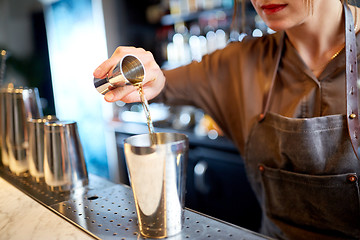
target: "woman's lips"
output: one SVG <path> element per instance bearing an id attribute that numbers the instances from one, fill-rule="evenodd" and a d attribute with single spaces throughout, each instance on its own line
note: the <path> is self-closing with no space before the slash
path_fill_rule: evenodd
<path id="1" fill-rule="evenodd" d="M 269 14 L 267 15 L 273 14 L 280 11 L 286 7 L 288 5 L 286 4 L 267 4 L 269 5 L 265 5 L 261 6 L 261 7 L 265 14 Z"/>

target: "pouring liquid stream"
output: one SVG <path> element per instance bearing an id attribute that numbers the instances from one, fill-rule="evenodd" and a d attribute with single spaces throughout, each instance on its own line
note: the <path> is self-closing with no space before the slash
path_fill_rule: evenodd
<path id="1" fill-rule="evenodd" d="M 147 124 L 150 136 L 151 144 L 151 145 L 156 144 L 156 136 L 152 121 L 149 108 L 149 105 L 144 93 L 143 89 L 143 85 L 141 82 L 139 83 L 134 84 L 135 87 L 137 87 L 140 97 L 141 102 L 143 107 L 147 122 Z"/>

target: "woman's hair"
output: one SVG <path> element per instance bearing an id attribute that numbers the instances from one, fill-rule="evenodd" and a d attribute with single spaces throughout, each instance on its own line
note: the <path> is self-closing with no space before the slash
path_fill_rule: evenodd
<path id="1" fill-rule="evenodd" d="M 247 0 L 233 0 L 234 3 L 233 8 L 233 13 L 231 27 L 232 29 L 236 29 L 238 28 L 237 24 L 238 18 L 237 20 L 239 7 L 238 3 L 241 1 L 241 21 L 240 32 L 245 32 L 246 20 L 246 4 Z"/>
<path id="2" fill-rule="evenodd" d="M 313 12 L 313 0 L 303 0 L 307 9 L 310 14 L 314 13 Z"/>

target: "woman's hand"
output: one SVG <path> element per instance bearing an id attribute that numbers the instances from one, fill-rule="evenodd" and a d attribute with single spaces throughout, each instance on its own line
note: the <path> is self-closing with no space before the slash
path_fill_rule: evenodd
<path id="1" fill-rule="evenodd" d="M 95 70 L 93 74 L 95 78 L 104 78 L 115 65 L 126 55 L 131 54 L 139 58 L 144 66 L 145 70 L 145 78 L 143 81 L 143 87 L 144 93 L 147 99 L 150 100 L 157 96 L 161 91 L 165 84 L 165 77 L 163 73 L 158 65 L 154 59 L 152 53 L 141 48 L 129 47 L 118 47 L 110 58 L 105 61 Z M 108 102 L 112 102 L 120 100 L 127 103 L 136 102 L 140 102 L 139 94 L 136 87 L 129 85 L 123 87 L 119 87 L 108 92 L 105 96 L 105 100 Z"/>

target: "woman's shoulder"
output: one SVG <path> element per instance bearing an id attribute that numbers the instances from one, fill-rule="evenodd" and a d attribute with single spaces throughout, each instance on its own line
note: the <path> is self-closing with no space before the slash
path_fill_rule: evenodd
<path id="1" fill-rule="evenodd" d="M 227 46 L 230 48 L 238 48 L 243 51 L 248 51 L 252 53 L 257 53 L 270 54 L 274 51 L 271 50 L 277 49 L 281 40 L 281 32 L 277 32 L 273 34 L 268 34 L 261 37 L 256 37 L 246 36 L 242 41 L 236 42 L 232 42 Z"/>
<path id="2" fill-rule="evenodd" d="M 278 33 L 270 34 L 260 37 L 245 37 L 242 41 L 234 42 L 229 43 L 225 48 L 217 52 L 213 55 L 214 59 L 221 59 L 222 62 L 226 64 L 230 61 L 236 61 L 245 63 L 258 62 L 270 62 L 275 58 L 281 39 L 281 32 Z M 270 61 L 263 61 L 268 58 Z"/>

